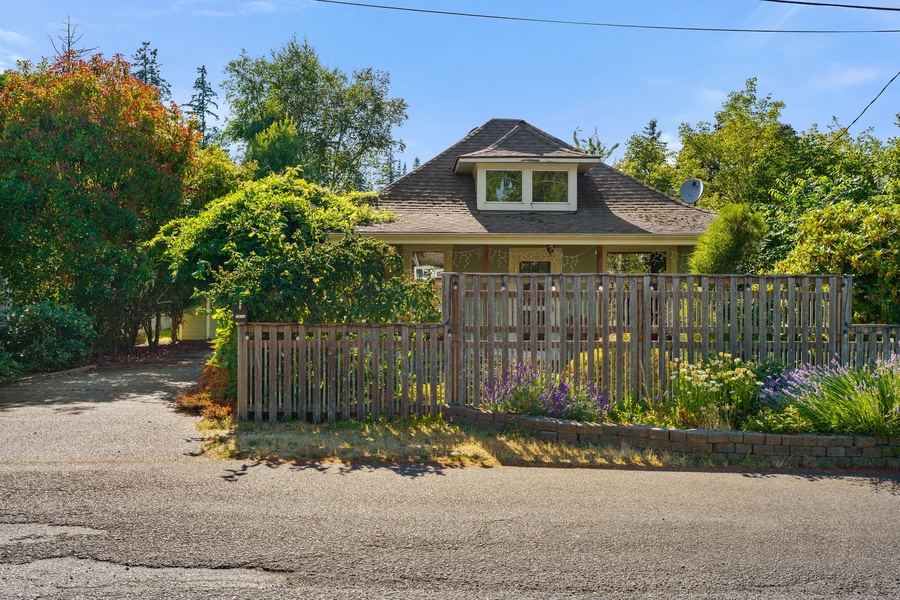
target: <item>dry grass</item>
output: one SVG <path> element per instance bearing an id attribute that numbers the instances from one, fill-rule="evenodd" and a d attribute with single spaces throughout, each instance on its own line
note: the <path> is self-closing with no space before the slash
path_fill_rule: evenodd
<path id="1" fill-rule="evenodd" d="M 197 425 L 206 438 L 208 455 L 221 458 L 280 461 L 356 463 L 365 462 L 400 464 L 405 463 L 428 463 L 446 466 L 480 466 L 487 467 L 503 465 L 573 467 L 664 467 L 677 465 L 669 454 L 648 450 L 636 450 L 629 447 L 603 447 L 540 440 L 521 433 L 501 433 L 477 431 L 432 418 L 401 422 L 350 422 L 318 425 L 300 422 L 261 423 L 236 421 L 229 419 L 204 419 Z"/>
<path id="2" fill-rule="evenodd" d="M 199 415 L 207 419 L 226 419 L 233 416 L 236 411 L 236 405 L 233 399 L 223 398 L 222 391 L 227 388 L 228 380 L 224 370 L 214 365 L 206 364 L 197 385 L 191 387 L 181 391 L 175 398 L 175 410 L 183 413 Z"/>

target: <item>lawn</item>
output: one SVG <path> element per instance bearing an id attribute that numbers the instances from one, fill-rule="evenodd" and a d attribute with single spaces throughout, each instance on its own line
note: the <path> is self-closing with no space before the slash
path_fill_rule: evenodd
<path id="1" fill-rule="evenodd" d="M 765 464 L 751 457 L 737 464 L 728 464 L 711 457 L 686 456 L 651 450 L 638 450 L 625 446 L 599 446 L 540 440 L 522 432 L 502 432 L 481 431 L 447 422 L 440 418 L 426 418 L 401 422 L 370 421 L 362 422 L 351 421 L 328 424 L 315 424 L 297 421 L 271 422 L 239 422 L 230 418 L 216 419 L 204 418 L 196 425 L 205 438 L 205 449 L 208 456 L 223 459 L 300 462 L 375 463 L 403 464 L 424 463 L 445 466 L 527 466 L 633 468 L 760 466 Z"/>

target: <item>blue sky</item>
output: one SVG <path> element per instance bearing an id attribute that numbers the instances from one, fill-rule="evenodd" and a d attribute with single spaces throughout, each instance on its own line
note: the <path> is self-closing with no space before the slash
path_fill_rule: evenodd
<path id="1" fill-rule="evenodd" d="M 603 142 L 622 144 L 653 117 L 674 145 L 679 124 L 710 120 L 728 92 L 742 88 L 747 77 L 758 77 L 759 91 L 787 104 L 783 119 L 802 131 L 817 122 L 824 129 L 834 116 L 847 125 L 900 68 L 900 34 L 798 35 L 653 31 L 505 21 L 412 13 L 328 4 L 307 0 L 166 0 L 136 3 L 101 0 L 78 2 L 32 0 L 6 3 L 0 15 L 0 69 L 14 68 L 17 59 L 37 60 L 53 52 L 47 35 L 56 36 L 68 14 L 83 36 L 81 44 L 110 56 L 118 52 L 130 57 L 144 40 L 157 48 L 163 76 L 170 82 L 175 102 L 188 102 L 198 66 L 205 64 L 215 85 L 223 81 L 222 68 L 245 48 L 251 56 L 263 55 L 295 35 L 308 38 L 326 64 L 347 71 L 368 66 L 391 73 L 393 93 L 409 103 L 409 119 L 396 133 L 408 146 L 402 158 L 411 164 L 415 155 L 426 161 L 491 117 L 521 118 L 569 142 L 576 126 L 590 133 L 596 126 Z M 545 19 L 672 26 L 783 29 L 900 29 L 900 13 L 789 5 L 753 0 L 554 0 L 376 0 L 376 4 Z M 900 80 L 890 87 L 853 129 L 854 134 L 869 126 L 881 140 L 900 135 L 894 117 L 900 110 Z M 872 0 L 858 3 L 898 7 L 900 2 Z M 219 89 L 222 117 L 227 111 L 224 95 Z"/>

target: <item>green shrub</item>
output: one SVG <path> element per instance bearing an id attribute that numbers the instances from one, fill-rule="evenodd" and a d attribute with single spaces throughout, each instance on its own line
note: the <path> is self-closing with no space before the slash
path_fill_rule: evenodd
<path id="1" fill-rule="evenodd" d="M 742 426 L 743 431 L 750 431 L 779 434 L 812 433 L 816 431 L 811 421 L 800 414 L 796 406 L 790 405 L 781 409 L 764 407 L 756 415 L 749 417 Z"/>
<path id="2" fill-rule="evenodd" d="M 823 367 L 803 367 L 789 371 L 776 378 L 770 378 L 761 389 L 761 397 L 771 408 L 793 408 L 799 416 L 811 423 L 815 431 L 822 433 L 875 435 L 889 437 L 900 436 L 900 354 L 886 361 L 879 361 L 874 365 L 865 365 L 856 369 L 834 365 Z"/>
<path id="3" fill-rule="evenodd" d="M 91 318 L 75 307 L 61 305 L 51 301 L 45 301 L 37 304 L 21 307 L 14 307 L 6 317 L 6 326 L 0 334 L 3 338 L 3 346 L 11 353 L 15 360 L 29 370 L 49 370 L 58 369 L 85 359 L 91 352 L 93 342 L 96 336 Z"/>
<path id="4" fill-rule="evenodd" d="M 675 405 L 665 402 L 658 404 L 652 404 L 644 400 L 636 400 L 630 395 L 620 402 L 612 404 L 607 415 L 609 421 L 615 423 L 648 425 L 673 429 L 681 427 L 677 417 Z"/>
<path id="5" fill-rule="evenodd" d="M 766 225 L 762 215 L 753 212 L 748 204 L 728 204 L 719 209 L 717 219 L 711 223 L 707 231 L 700 236 L 697 247 L 690 259 L 689 269 L 694 273 L 724 274 L 737 272 L 744 261 L 756 251 L 766 232 Z"/>
<path id="6" fill-rule="evenodd" d="M 697 427 L 705 429 L 738 429 L 745 420 L 756 412 L 759 388 L 755 365 L 742 363 L 741 359 L 733 357 L 727 353 L 720 353 L 716 358 L 695 364 L 679 362 L 677 358 L 671 362 L 671 384 L 668 392 L 670 400 L 677 406 L 677 413 L 680 424 L 686 427 Z"/>
<path id="7" fill-rule="evenodd" d="M 8 352 L 0 348 L 0 381 L 13 378 L 19 376 L 22 372 L 22 368 Z"/>
<path id="8" fill-rule="evenodd" d="M 221 382 L 212 393 L 218 399 L 235 399 L 237 395 L 238 374 L 237 365 L 237 340 L 235 336 L 236 329 L 233 323 L 233 315 L 230 310 L 220 310 L 214 315 L 217 323 L 216 337 L 213 343 L 214 353 L 207 364 L 220 369 L 226 381 Z"/>

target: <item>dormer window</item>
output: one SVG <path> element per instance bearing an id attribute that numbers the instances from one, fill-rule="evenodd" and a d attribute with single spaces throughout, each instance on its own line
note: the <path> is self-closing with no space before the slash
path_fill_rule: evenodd
<path id="1" fill-rule="evenodd" d="M 522 189 L 523 187 L 523 175 L 522 171 L 510 171 L 490 170 L 485 172 L 486 202 L 514 202 L 521 203 L 523 199 Z"/>
<path id="2" fill-rule="evenodd" d="M 572 164 L 536 163 L 534 164 L 510 163 L 481 163 L 474 165 L 472 172 L 476 182 L 477 202 L 479 210 L 562 211 L 574 211 L 578 208 L 576 196 L 578 165 Z"/>
<path id="3" fill-rule="evenodd" d="M 564 203 L 568 202 L 568 190 L 569 188 L 567 171 L 542 171 L 534 170 L 532 173 L 532 203 Z"/>
<path id="4" fill-rule="evenodd" d="M 484 148 L 458 156 L 453 171 L 458 174 L 471 174 L 475 179 L 478 210 L 547 211 L 575 212 L 577 208 L 577 176 L 600 162 L 599 158 L 576 149 L 522 121 L 497 141 Z"/>

